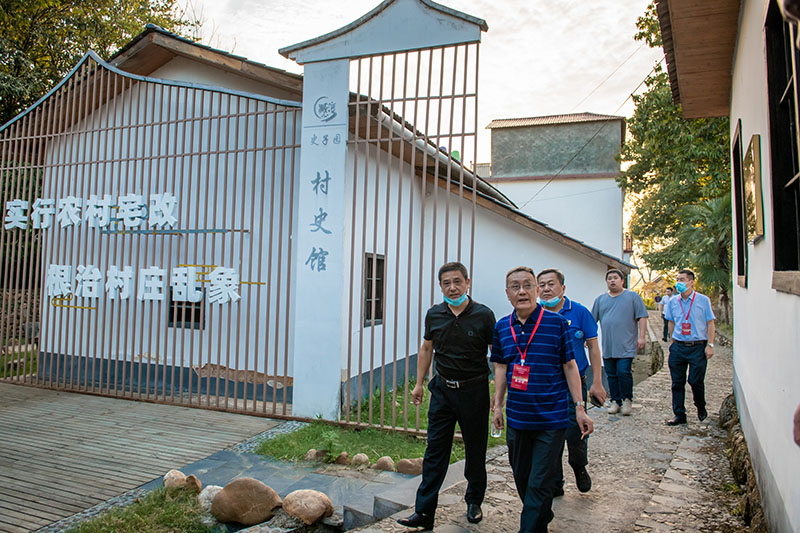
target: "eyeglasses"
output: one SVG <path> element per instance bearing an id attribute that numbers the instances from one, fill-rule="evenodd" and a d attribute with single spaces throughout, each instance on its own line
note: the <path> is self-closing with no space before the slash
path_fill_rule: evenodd
<path id="1" fill-rule="evenodd" d="M 531 291 L 537 286 L 532 283 L 525 283 L 521 285 L 517 284 L 508 285 L 506 289 L 513 293 L 518 293 L 522 288 L 527 292 Z"/>

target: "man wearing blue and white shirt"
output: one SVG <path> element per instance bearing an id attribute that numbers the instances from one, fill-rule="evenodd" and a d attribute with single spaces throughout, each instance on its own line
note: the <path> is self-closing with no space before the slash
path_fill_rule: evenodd
<path id="1" fill-rule="evenodd" d="M 670 336 L 672 340 L 669 350 L 669 364 L 672 386 L 672 406 L 674 417 L 666 422 L 669 427 L 687 423 L 686 412 L 684 405 L 688 366 L 688 382 L 691 387 L 698 418 L 702 422 L 708 415 L 706 408 L 704 382 L 708 360 L 714 355 L 715 317 L 708 297 L 694 291 L 695 274 L 690 270 L 684 269 L 679 271 L 676 284 L 677 294 L 669 301 L 665 316 L 669 321 Z"/>

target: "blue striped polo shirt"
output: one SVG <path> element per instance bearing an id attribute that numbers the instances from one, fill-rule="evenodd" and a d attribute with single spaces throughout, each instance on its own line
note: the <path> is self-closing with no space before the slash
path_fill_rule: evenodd
<path id="1" fill-rule="evenodd" d="M 499 320 L 495 326 L 490 361 L 508 365 L 506 374 L 508 386 L 506 409 L 507 423 L 511 428 L 523 430 L 546 430 L 567 428 L 569 418 L 569 394 L 563 365 L 575 358 L 570 340 L 569 325 L 566 319 L 559 314 L 545 310 L 540 325 L 528 348 L 525 365 L 529 370 L 527 391 L 510 388 L 513 364 L 521 364 L 520 352 L 524 352 L 542 307 L 538 304 L 524 325 L 516 317 L 516 312 Z M 511 331 L 512 323 L 515 330 L 517 339 L 516 344 Z"/>

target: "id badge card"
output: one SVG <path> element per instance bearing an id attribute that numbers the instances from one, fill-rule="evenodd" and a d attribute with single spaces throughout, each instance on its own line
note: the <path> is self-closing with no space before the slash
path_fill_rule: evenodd
<path id="1" fill-rule="evenodd" d="M 691 327 L 691 323 L 689 322 L 683 322 L 681 326 L 681 331 L 682 335 L 689 336 L 692 334 Z"/>
<path id="2" fill-rule="evenodd" d="M 519 390 L 526 390 L 527 388 L 529 372 L 530 368 L 523 365 L 518 364 L 514 364 L 512 368 L 512 378 L 510 386 L 511 388 Z"/>

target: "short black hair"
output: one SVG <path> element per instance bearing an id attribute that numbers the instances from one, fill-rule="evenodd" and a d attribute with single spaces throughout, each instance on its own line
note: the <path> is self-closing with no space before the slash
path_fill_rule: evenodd
<path id="1" fill-rule="evenodd" d="M 674 291 L 674 287 L 670 286 L 666 287 L 666 290 Z"/>
<path id="2" fill-rule="evenodd" d="M 693 280 L 695 280 L 695 276 L 694 272 L 688 269 L 682 269 L 677 273 L 682 274 L 684 274 L 688 276 Z"/>
<path id="3" fill-rule="evenodd" d="M 610 269 L 606 271 L 605 278 L 607 281 L 608 276 L 613 273 L 619 276 L 621 280 L 624 280 L 625 278 L 624 274 L 618 269 Z"/>
<path id="4" fill-rule="evenodd" d="M 520 272 L 526 272 L 536 279 L 536 275 L 535 274 L 531 268 L 526 266 L 519 266 L 513 268 L 507 272 L 506 276 L 506 280 L 507 280 L 509 276 L 515 273 Z"/>
<path id="5" fill-rule="evenodd" d="M 454 271 L 459 271 L 463 276 L 465 280 L 469 279 L 467 268 L 463 264 L 459 262 L 448 262 L 441 266 L 438 272 L 438 279 L 440 283 L 444 273 Z"/>
<path id="6" fill-rule="evenodd" d="M 559 270 L 554 268 L 548 268 L 539 272 L 536 277 L 537 282 L 541 276 L 548 274 L 555 274 L 561 285 L 564 285 L 565 281 L 565 277 L 563 273 Z"/>

